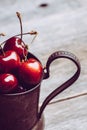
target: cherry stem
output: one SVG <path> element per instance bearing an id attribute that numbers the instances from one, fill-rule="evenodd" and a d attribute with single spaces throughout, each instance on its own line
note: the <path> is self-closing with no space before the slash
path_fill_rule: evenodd
<path id="1" fill-rule="evenodd" d="M 30 31 L 32 32 L 22 33 L 22 35 L 28 35 L 26 34 L 35 35 L 31 42 L 31 45 L 33 43 L 35 39 L 38 34 L 37 31 Z M 14 36 L 20 36 L 20 34 L 16 35 Z"/>
<path id="2" fill-rule="evenodd" d="M 1 51 L 4 56 L 5 54 L 1 45 L 0 43 L 0 51 Z M 4 33 L 0 33 L 0 36 L 5 36 L 5 34 Z"/>
<path id="3" fill-rule="evenodd" d="M 30 31 L 32 32 L 22 33 L 23 36 L 24 35 L 28 35 L 28 34 L 32 35 L 36 35 L 39 34 L 35 31 Z M 0 46 L 1 46 L 8 40 L 6 40 L 0 44 Z M 14 35 L 13 37 L 20 36 L 21 34 L 16 34 L 18 35 Z"/>
<path id="4" fill-rule="evenodd" d="M 38 34 L 37 31 L 34 37 L 31 42 L 31 45 L 33 43 Z"/>
<path id="5" fill-rule="evenodd" d="M 23 32 L 22 23 L 21 16 L 19 12 L 16 12 L 18 18 L 20 22 L 21 34 L 21 42 L 22 40 Z M 32 31 L 30 32 L 29 33 L 29 34 L 34 35 L 36 36 L 32 39 L 32 41 L 31 42 L 32 44 L 35 39 L 37 35 L 37 32 L 36 31 Z M 17 34 L 16 36 L 18 36 Z M 25 43 L 24 42 L 24 44 L 25 44 Z"/>
<path id="6" fill-rule="evenodd" d="M 1 46 L 0 44 L 0 50 L 2 53 L 4 57 L 5 55 L 5 54 L 2 47 Z"/>
<path id="7" fill-rule="evenodd" d="M 4 33 L 0 33 L 0 36 L 5 36 L 5 34 Z"/>
<path id="8" fill-rule="evenodd" d="M 20 23 L 21 33 L 21 43 L 22 41 L 23 32 L 22 23 L 21 16 L 19 12 L 16 12 L 18 18 Z M 33 31 L 31 31 L 31 35 L 32 35 L 34 34 L 35 36 L 32 40 L 31 42 L 32 44 L 35 39 L 37 35 L 37 33 Z M 26 48 L 26 45 L 23 41 L 23 43 L 25 46 Z M 24 55 L 26 61 L 26 57 L 24 53 Z"/>
<path id="9" fill-rule="evenodd" d="M 22 40 L 22 35 L 23 31 L 22 24 L 21 16 L 19 12 L 16 12 L 18 18 L 20 23 L 21 33 L 21 42 Z"/>
<path id="10" fill-rule="evenodd" d="M 39 34 L 35 31 L 30 31 L 32 32 L 22 33 L 23 36 L 24 35 L 28 35 L 26 34 L 35 35 Z M 20 36 L 21 34 L 16 34 L 18 35 L 14 35 L 16 36 Z"/>
<path id="11" fill-rule="evenodd" d="M 23 42 L 23 43 L 25 46 L 26 48 L 26 44 L 22 41 L 22 37 L 23 35 L 22 36 L 23 33 L 22 22 L 21 18 L 21 14 L 18 12 L 16 12 L 18 18 L 20 23 L 21 35 L 20 33 L 21 37 L 21 42 Z M 23 54 L 26 60 L 26 57 L 23 51 Z"/>

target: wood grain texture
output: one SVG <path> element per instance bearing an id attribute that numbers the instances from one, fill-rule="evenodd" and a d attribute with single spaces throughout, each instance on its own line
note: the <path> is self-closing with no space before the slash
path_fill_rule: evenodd
<path id="1" fill-rule="evenodd" d="M 20 31 L 19 24 L 15 14 L 16 11 L 20 11 L 22 13 L 23 25 L 23 31 L 25 32 L 33 30 L 35 30 L 39 33 L 37 37 L 32 45 L 30 45 L 31 39 L 32 41 L 32 36 L 25 36 L 24 39 L 30 46 L 30 51 L 36 55 L 41 61 L 44 67 L 45 65 L 47 60 L 50 54 L 51 54 L 56 51 L 61 50 L 69 51 L 73 53 L 79 58 L 81 65 L 81 74 L 79 78 L 70 88 L 66 90 L 55 98 L 53 101 L 54 102 L 62 98 L 64 98 L 82 93 L 87 92 L 87 0 L 37 0 L 33 0 L 24 2 L 9 0 L 9 2 L 6 1 L 6 0 L 2 0 L 0 4 L 0 31 L 7 33 L 6 37 L 0 39 L 0 41 L 1 41 L 14 35 L 14 34 L 18 34 Z M 61 102 L 57 102 L 53 104 L 48 105 L 44 112 L 45 118 L 45 130 L 87 130 L 87 96 L 85 95 L 80 97 L 65 101 Z M 45 80 L 42 82 L 40 98 L 40 104 L 41 104 L 48 94 L 52 91 L 71 76 L 73 73 L 75 69 L 75 67 L 72 63 L 67 60 L 57 60 L 52 63 L 51 71 L 51 75 L 49 79 L 45 81 Z M 41 8 L 38 6 L 43 3 L 47 3 L 48 5 L 47 7 Z"/>

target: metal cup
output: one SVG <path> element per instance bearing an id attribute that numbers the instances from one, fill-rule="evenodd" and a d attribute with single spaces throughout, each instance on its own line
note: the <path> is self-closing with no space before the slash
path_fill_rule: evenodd
<path id="1" fill-rule="evenodd" d="M 42 130 L 44 129 L 44 125 L 43 116 L 43 112 L 48 103 L 57 95 L 67 88 L 77 80 L 80 74 L 80 65 L 79 61 L 75 55 L 69 52 L 63 51 L 58 51 L 49 56 L 48 61 L 47 59 L 46 67 L 43 71 L 42 79 L 38 85 L 37 85 L 32 89 L 28 90 L 24 92 L 12 94 L 1 94 L 0 97 L 0 130 L 40 130 L 38 129 Z M 59 59 L 57 58 L 66 58 L 72 61 L 76 65 L 77 69 L 77 70 L 72 77 L 60 86 L 54 90 L 51 94 L 48 95 L 42 104 L 40 108 L 39 109 L 39 105 L 40 89 L 42 80 L 49 78 L 50 70 L 49 71 L 50 65 L 55 59 Z M 28 59 L 30 57 L 36 58 L 37 60 L 39 59 L 32 54 L 30 52 L 28 55 Z"/>

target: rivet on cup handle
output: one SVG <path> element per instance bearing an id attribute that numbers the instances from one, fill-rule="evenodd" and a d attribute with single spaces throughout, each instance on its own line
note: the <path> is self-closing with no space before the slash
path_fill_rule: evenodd
<path id="1" fill-rule="evenodd" d="M 50 64 L 55 60 L 61 58 L 65 58 L 71 60 L 76 65 L 77 69 L 77 70 L 74 74 L 74 75 L 61 85 L 57 88 L 51 93 L 48 95 L 42 104 L 41 108 L 40 106 L 39 118 L 40 118 L 44 110 L 47 105 L 53 98 L 66 89 L 72 85 L 78 78 L 80 74 L 81 68 L 79 60 L 75 55 L 69 52 L 65 51 L 59 51 L 55 52 L 51 55 L 49 57 L 47 61 L 46 66 L 44 73 L 44 79 L 45 79 L 49 78 L 50 74 Z"/>

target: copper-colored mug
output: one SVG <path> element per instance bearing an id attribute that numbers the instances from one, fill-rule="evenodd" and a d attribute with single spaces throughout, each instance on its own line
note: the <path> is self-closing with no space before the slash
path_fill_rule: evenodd
<path id="1" fill-rule="evenodd" d="M 43 130 L 44 128 L 43 113 L 44 110 L 48 103 L 57 95 L 67 88 L 77 80 L 80 74 L 80 64 L 78 58 L 73 54 L 69 52 L 63 51 L 58 51 L 49 56 L 49 57 L 47 61 L 45 71 L 43 68 L 43 78 L 38 85 L 37 85 L 33 88 L 24 92 L 12 94 L 4 94 L 0 95 L 0 130 Z M 54 90 L 51 94 L 48 95 L 42 104 L 42 105 L 39 109 L 39 99 L 41 83 L 43 79 L 45 79 L 49 78 L 50 71 L 49 73 L 50 64 L 56 59 L 60 59 L 58 58 L 66 58 L 70 60 L 76 65 L 77 69 L 73 76 L 68 80 L 60 86 Z M 37 59 L 37 60 L 39 59 L 32 54 L 30 53 L 29 52 L 28 57 L 33 57 Z"/>

